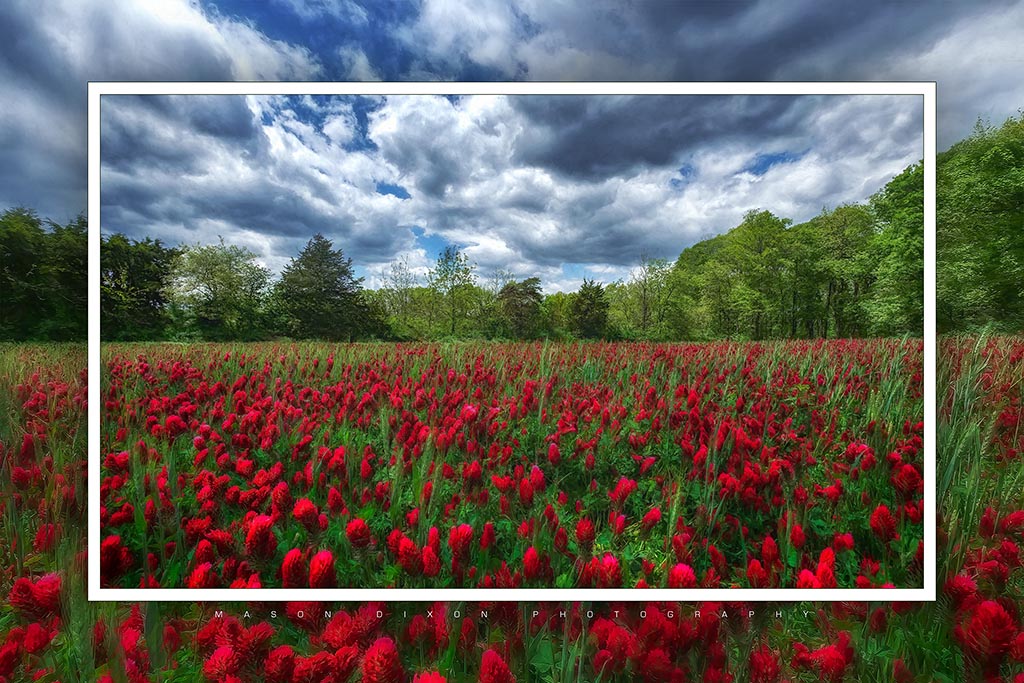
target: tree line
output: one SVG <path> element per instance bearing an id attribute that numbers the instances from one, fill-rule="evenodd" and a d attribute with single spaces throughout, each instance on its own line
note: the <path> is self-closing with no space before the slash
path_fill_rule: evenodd
<path id="1" fill-rule="evenodd" d="M 0 340 L 85 340 L 87 333 L 87 296 L 86 279 L 88 256 L 87 224 L 84 217 L 80 216 L 66 224 L 42 220 L 32 211 L 22 208 L 12 208 L 0 214 Z"/>
<path id="2" fill-rule="evenodd" d="M 541 280 L 501 271 L 483 279 L 463 250 L 447 247 L 425 275 L 418 275 L 406 260 L 398 259 L 381 272 L 377 289 L 367 288 L 342 249 L 316 234 L 275 280 L 250 250 L 231 244 L 168 246 L 157 240 L 105 235 L 102 245 L 102 336 L 108 340 L 253 340 L 285 337 L 348 340 L 592 338 L 667 340 L 757 339 L 921 334 L 923 322 L 923 176 L 921 163 L 905 169 L 865 203 L 839 206 L 797 225 L 766 210 L 750 211 L 736 228 L 685 248 L 674 261 L 641 257 L 628 278 L 608 283 L 585 280 L 576 292 L 544 293 Z M 937 158 L 938 207 L 938 322 L 940 331 L 963 331 L 991 325 L 1007 330 L 1024 330 L 1024 119 L 1023 114 L 997 127 L 983 125 Z M 85 339 L 87 238 L 83 216 L 63 225 L 43 220 L 31 211 L 19 207 L 0 214 L 0 339 Z"/>
<path id="3" fill-rule="evenodd" d="M 336 340 L 489 338 L 493 339 L 578 338 L 680 340 L 921 335 L 923 324 L 923 166 L 915 164 L 895 178 L 865 204 L 844 205 L 798 225 L 765 210 L 748 212 L 738 227 L 684 249 L 675 262 L 642 257 L 629 278 L 605 284 L 585 279 L 577 291 L 545 294 L 540 279 L 501 271 L 483 280 L 464 251 L 451 245 L 443 250 L 426 276 L 418 277 L 405 259 L 395 260 L 380 276 L 380 286 L 370 290 L 355 273 L 352 260 L 323 235 L 315 235 L 274 281 L 253 252 L 235 245 L 221 244 L 169 248 L 151 240 L 133 241 L 117 234 L 105 240 L 102 255 L 103 336 L 109 339 L 251 340 L 286 337 Z"/>

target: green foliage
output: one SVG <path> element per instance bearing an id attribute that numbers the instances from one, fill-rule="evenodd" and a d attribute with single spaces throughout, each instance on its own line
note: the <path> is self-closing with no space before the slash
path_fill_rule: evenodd
<path id="1" fill-rule="evenodd" d="M 873 240 L 876 236 L 875 219 L 868 207 L 860 205 L 847 205 L 823 213 L 812 222 L 810 239 L 820 245 L 819 255 L 821 268 L 818 274 L 824 294 L 823 310 L 825 317 L 821 324 L 822 336 L 861 336 L 873 332 L 865 323 L 865 304 L 877 292 L 872 287 L 873 277 Z M 916 266 L 918 279 L 923 278 L 922 262 L 919 257 Z M 919 336 L 922 329 L 902 328 L 906 332 Z M 916 226 L 917 233 L 923 237 L 923 218 Z M 900 292 L 880 292 L 884 296 L 901 296 Z M 911 262 L 906 266 L 913 271 L 915 265 Z M 923 301 L 919 295 L 918 307 Z"/>
<path id="2" fill-rule="evenodd" d="M 940 331 L 979 329 L 989 323 L 1008 330 L 1024 330 L 1024 175 L 1024 117 L 1024 113 L 996 128 L 979 124 L 971 135 L 937 157 L 937 315 Z"/>
<path id="3" fill-rule="evenodd" d="M 170 282 L 171 265 L 179 250 L 166 247 L 158 240 L 135 241 L 119 234 L 102 239 L 101 254 L 101 335 L 104 340 L 159 340 L 167 335 L 170 321 L 166 291 Z"/>
<path id="4" fill-rule="evenodd" d="M 917 163 L 895 178 L 871 199 L 871 207 L 883 229 L 875 238 L 873 251 L 875 263 L 872 293 L 865 307 L 873 330 L 876 334 L 893 335 L 906 331 L 923 329 L 923 301 L 924 293 L 923 270 L 924 244 L 923 223 L 923 166 Z M 870 268 L 870 262 L 864 266 Z"/>
<path id="5" fill-rule="evenodd" d="M 684 289 L 679 278 L 673 277 L 673 266 L 669 260 L 642 257 L 640 263 L 634 270 L 628 282 L 614 282 L 605 289 L 610 303 L 609 322 L 621 337 L 632 339 L 663 340 L 680 338 L 680 328 L 685 326 L 685 313 L 693 303 L 684 296 Z"/>
<path id="6" fill-rule="evenodd" d="M 265 336 L 264 306 L 269 290 L 269 271 L 256 261 L 256 254 L 243 247 L 225 244 L 222 239 L 218 245 L 200 245 L 184 248 L 174 259 L 169 295 L 178 330 L 184 330 L 204 340 L 254 340 Z"/>
<path id="7" fill-rule="evenodd" d="M 549 337 L 556 339 L 566 339 L 571 337 L 572 321 L 572 295 L 565 292 L 555 292 L 545 296 L 541 304 L 541 312 L 542 326 Z"/>
<path id="8" fill-rule="evenodd" d="M 37 311 L 39 333 L 41 337 L 54 340 L 68 340 L 81 339 L 88 322 L 88 293 L 87 284 L 88 262 L 88 229 L 85 217 L 80 215 L 65 226 L 50 222 L 41 267 L 44 279 L 49 288 L 44 311 Z"/>
<path id="9" fill-rule="evenodd" d="M 355 307 L 358 322 L 352 330 L 362 339 L 394 340 L 394 334 L 387 321 L 387 310 L 381 301 L 370 291 L 361 288 L 356 295 Z"/>
<path id="10" fill-rule="evenodd" d="M 520 338 L 533 338 L 537 336 L 540 330 L 541 320 L 541 305 L 543 298 L 540 279 L 532 276 L 520 282 L 512 281 L 503 286 L 497 296 L 498 305 L 505 328 L 511 337 Z"/>
<path id="11" fill-rule="evenodd" d="M 455 337 L 460 324 L 465 319 L 466 304 L 475 283 L 475 265 L 470 263 L 468 258 L 460 249 L 448 245 L 438 257 L 436 264 L 429 276 L 430 288 L 437 292 L 443 301 L 448 325 L 447 333 Z"/>
<path id="12" fill-rule="evenodd" d="M 923 187 L 920 163 L 904 171 L 873 197 L 869 205 L 846 205 L 825 211 L 808 222 L 796 225 L 767 211 L 750 211 L 737 228 L 683 250 L 668 276 L 664 329 L 676 339 L 752 339 L 921 335 L 923 331 Z"/>
<path id="13" fill-rule="evenodd" d="M 87 230 L 85 218 L 81 215 L 66 225 L 43 221 L 31 210 L 16 207 L 0 214 L 0 289 L 2 296 L 0 307 L 0 340 L 84 340 L 87 332 Z"/>
<path id="14" fill-rule="evenodd" d="M 418 286 L 418 279 L 409 263 L 408 257 L 402 256 L 391 263 L 388 269 L 382 274 L 384 283 L 380 289 L 371 293 L 376 305 L 385 313 L 387 326 L 398 339 L 411 339 L 422 335 L 417 332 L 414 320 L 418 310 L 415 299 Z"/>
<path id="15" fill-rule="evenodd" d="M 779 316 L 778 306 L 782 296 L 780 289 L 784 267 L 783 261 L 785 228 L 789 225 L 790 220 L 779 218 L 767 211 L 750 211 L 740 225 L 729 233 L 730 237 L 721 255 L 724 264 L 730 273 L 741 273 L 724 305 L 731 309 L 732 322 L 740 335 L 746 334 L 755 340 L 771 336 L 773 325 Z"/>
<path id="16" fill-rule="evenodd" d="M 579 290 L 572 299 L 571 314 L 575 333 L 578 337 L 587 339 L 602 338 L 607 331 L 609 304 L 602 284 L 585 278 Z"/>
<path id="17" fill-rule="evenodd" d="M 41 221 L 34 213 L 26 209 L 17 208 L 6 211 L 0 218 L 0 284 L 4 293 L 4 300 L 0 322 L 0 334 L 7 339 L 29 339 L 34 331 L 35 313 L 45 300 L 45 284 L 37 261 L 45 236 Z"/>
<path id="18" fill-rule="evenodd" d="M 331 241 L 318 233 L 311 238 L 299 255 L 286 266 L 273 290 L 287 333 L 294 338 L 315 338 L 329 340 L 353 340 L 363 332 L 368 320 L 365 314 L 368 309 L 360 295 L 362 279 L 355 277 L 351 259 L 345 257 L 341 249 L 335 250 Z"/>

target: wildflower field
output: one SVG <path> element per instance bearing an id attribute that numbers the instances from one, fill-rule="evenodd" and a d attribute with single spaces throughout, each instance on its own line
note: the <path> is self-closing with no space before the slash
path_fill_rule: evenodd
<path id="1" fill-rule="evenodd" d="M 687 344 L 627 344 L 105 345 L 100 555 L 104 585 L 123 587 L 647 587 L 916 587 L 922 582 L 923 449 L 922 348 L 919 340 Z"/>
<path id="2" fill-rule="evenodd" d="M 935 603 L 725 604 L 406 604 L 320 605 L 313 603 L 210 605 L 183 603 L 110 604 L 85 602 L 86 484 L 84 348 L 66 346 L 5 346 L 0 349 L 0 476 L 3 542 L 0 548 L 0 681 L 84 682 L 363 682 L 476 683 L 600 681 L 944 681 L 1021 681 L 1024 677 L 1024 578 L 1019 549 L 1024 540 L 1024 476 L 1021 378 L 1024 374 L 1024 338 L 951 338 L 941 340 L 938 421 L 939 599 Z M 654 373 L 638 373 L 637 392 Z M 885 453 L 876 467 L 890 468 Z"/>

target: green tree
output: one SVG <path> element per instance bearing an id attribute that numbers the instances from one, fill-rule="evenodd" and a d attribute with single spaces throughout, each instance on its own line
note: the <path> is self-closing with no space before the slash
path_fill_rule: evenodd
<path id="1" fill-rule="evenodd" d="M 82 214 L 64 226 L 50 221 L 43 267 L 44 276 L 48 289 L 45 314 L 40 317 L 38 332 L 44 338 L 55 340 L 83 340 L 87 338 L 88 322 L 88 234 L 87 221 Z"/>
<path id="2" fill-rule="evenodd" d="M 472 288 L 469 309 L 474 332 L 485 338 L 505 337 L 514 336 L 502 311 L 502 305 L 499 297 L 505 286 L 516 282 L 515 274 L 505 269 L 496 269 L 484 282 Z"/>
<path id="3" fill-rule="evenodd" d="M 87 275 L 88 237 L 85 217 L 79 216 L 66 225 L 41 220 L 32 210 L 14 207 L 0 215 L 0 339 L 19 340 L 39 339 L 48 340 L 84 340 L 87 335 Z"/>
<path id="4" fill-rule="evenodd" d="M 358 331 L 361 338 L 384 340 L 393 340 L 397 338 L 388 321 L 388 312 L 385 304 L 376 293 L 365 289 L 361 289 L 356 300 L 356 307 L 359 320 Z"/>
<path id="5" fill-rule="evenodd" d="M 780 218 L 768 211 L 749 211 L 739 226 L 731 231 L 725 248 L 720 256 L 726 268 L 741 274 L 730 293 L 731 306 L 739 317 L 747 337 L 759 339 L 771 336 L 778 320 L 781 295 L 779 290 L 784 263 L 781 257 L 781 248 L 786 228 L 790 223 L 789 219 Z"/>
<path id="6" fill-rule="evenodd" d="M 413 332 L 418 339 L 435 338 L 446 334 L 445 322 L 447 317 L 444 311 L 444 303 L 439 293 L 428 284 L 427 286 L 416 286 L 411 293 L 411 308 L 414 313 L 410 319 Z"/>
<path id="7" fill-rule="evenodd" d="M 1024 112 L 997 127 L 978 124 L 973 134 L 937 157 L 937 317 L 940 330 L 968 330 L 992 323 L 1011 332 L 1024 329 L 1024 177 Z"/>
<path id="8" fill-rule="evenodd" d="M 884 335 L 923 334 L 924 262 L 923 165 L 917 164 L 910 167 L 890 182 L 871 199 L 871 206 L 880 225 L 880 230 L 867 257 L 876 264 L 873 270 L 874 280 L 870 298 L 865 307 L 874 333 Z"/>
<path id="9" fill-rule="evenodd" d="M 635 293 L 637 325 L 643 337 L 656 339 L 661 337 L 666 318 L 667 308 L 673 292 L 673 282 L 669 277 L 671 266 L 668 260 L 650 257 L 643 255 L 639 265 L 632 273 L 630 284 Z"/>
<path id="10" fill-rule="evenodd" d="M 265 328 L 264 307 L 269 289 L 269 271 L 257 262 L 255 254 L 246 248 L 234 245 L 227 245 L 221 240 L 219 244 L 185 247 L 174 259 L 169 296 L 182 331 L 191 331 L 206 340 L 250 340 L 265 337 Z"/>
<path id="11" fill-rule="evenodd" d="M 667 301 L 665 317 L 672 338 L 754 338 L 861 336 L 868 334 L 921 334 L 918 313 L 923 299 L 920 250 L 923 236 L 921 192 L 913 193 L 913 169 L 909 169 L 878 194 L 870 205 L 847 205 L 825 212 L 798 226 L 767 211 L 749 211 L 740 225 L 728 232 L 693 245 L 681 253 L 665 282 L 666 294 L 657 298 Z"/>
<path id="12" fill-rule="evenodd" d="M 604 336 L 607 328 L 609 308 L 609 303 L 605 295 L 604 287 L 599 283 L 585 278 L 580 288 L 576 293 L 572 302 L 572 318 L 575 334 L 582 338 L 600 338 Z"/>
<path id="13" fill-rule="evenodd" d="M 447 316 L 448 332 L 453 337 L 456 333 L 460 319 L 465 317 L 468 298 L 475 283 L 475 267 L 464 253 L 454 246 L 447 246 L 439 255 L 436 263 L 429 276 L 430 288 L 437 292 L 443 302 Z"/>
<path id="14" fill-rule="evenodd" d="M 697 289 L 692 274 L 682 272 L 672 264 L 668 264 L 668 269 L 665 275 L 666 283 L 659 315 L 659 321 L 657 334 L 659 340 L 692 340 L 700 338 L 698 321 L 700 312 L 696 297 Z"/>
<path id="15" fill-rule="evenodd" d="M 677 302 L 686 306 L 685 310 L 675 309 L 667 316 L 674 321 L 674 330 L 686 330 L 688 339 L 703 339 L 729 337 L 736 335 L 735 316 L 731 308 L 732 290 L 734 286 L 734 274 L 722 261 L 720 257 L 728 242 L 728 234 L 722 234 L 699 242 L 683 250 L 672 268 L 671 278 Z"/>
<path id="16" fill-rule="evenodd" d="M 642 336 L 637 324 L 636 291 L 629 283 L 619 279 L 604 286 L 604 294 L 608 304 L 608 318 L 604 336 L 619 339 L 635 339 Z"/>
<path id="17" fill-rule="evenodd" d="M 558 291 L 544 296 L 541 306 L 541 325 L 546 335 L 557 339 L 567 338 L 571 336 L 573 327 L 572 316 L 572 302 L 575 295 L 565 292 Z"/>
<path id="18" fill-rule="evenodd" d="M 865 324 L 865 302 L 873 280 L 874 258 L 871 250 L 876 231 L 876 221 L 869 207 L 861 205 L 845 205 L 830 211 L 826 210 L 814 220 L 822 247 L 819 256 L 826 280 L 824 310 L 827 318 L 824 322 L 823 336 L 845 337 L 862 335 L 868 332 Z"/>
<path id="19" fill-rule="evenodd" d="M 292 337 L 334 340 L 352 340 L 366 332 L 364 324 L 368 322 L 364 315 L 368 310 L 367 303 L 361 296 L 363 278 L 355 277 L 351 259 L 346 257 L 341 249 L 334 249 L 332 242 L 318 232 L 308 242 L 300 253 L 285 268 L 274 289 L 277 308 L 283 316 L 286 330 Z"/>
<path id="20" fill-rule="evenodd" d="M 413 321 L 415 316 L 414 297 L 414 291 L 418 285 L 418 278 L 410 266 L 408 256 L 402 256 L 391 263 L 382 275 L 384 286 L 379 290 L 381 305 L 386 312 L 390 326 L 399 338 L 415 338 L 417 334 Z"/>
<path id="21" fill-rule="evenodd" d="M 824 249 L 822 232 L 819 222 L 813 220 L 793 226 L 787 230 L 784 247 L 787 269 L 782 306 L 785 320 L 784 333 L 790 338 L 810 338 L 827 336 L 828 316 L 827 306 L 823 293 L 826 289 L 829 277 L 824 261 Z"/>
<path id="22" fill-rule="evenodd" d="M 169 322 L 167 292 L 170 282 L 171 266 L 177 253 L 176 249 L 166 247 L 158 240 L 147 239 L 140 241 L 130 239 L 119 233 L 102 239 L 101 250 L 101 337 L 105 340 L 160 340 L 167 335 Z"/>
<path id="23" fill-rule="evenodd" d="M 48 293 L 42 259 L 46 237 L 42 222 L 34 212 L 24 208 L 13 208 L 0 215 L 0 289 L 3 293 L 0 305 L 0 337 L 13 340 L 29 339 L 35 336 L 40 313 L 44 309 Z"/>
<path id="24" fill-rule="evenodd" d="M 540 331 L 541 319 L 541 305 L 543 298 L 540 278 L 532 277 L 518 282 L 513 280 L 503 286 L 497 296 L 499 308 L 504 323 L 513 337 L 527 339 L 536 337 Z"/>

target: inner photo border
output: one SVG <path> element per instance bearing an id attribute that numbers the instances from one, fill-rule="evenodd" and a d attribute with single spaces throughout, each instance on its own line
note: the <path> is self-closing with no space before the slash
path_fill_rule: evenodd
<path id="1" fill-rule="evenodd" d="M 88 87 L 88 469 L 88 600 L 93 601 L 177 601 L 200 602 L 275 601 L 415 601 L 626 602 L 671 601 L 675 602 L 932 601 L 936 599 L 936 221 L 936 86 L 934 82 L 532 82 L 528 83 L 436 82 L 89 82 Z M 101 415 L 100 272 L 101 222 L 100 181 L 101 161 L 100 112 L 103 95 L 578 95 L 889 95 L 920 96 L 923 101 L 924 248 L 924 522 L 924 578 L 922 588 L 863 589 L 737 588 L 640 589 L 546 588 L 489 589 L 477 588 L 401 589 L 395 588 L 272 589 L 104 588 L 100 586 L 100 498 L 101 464 L 100 421 Z"/>

